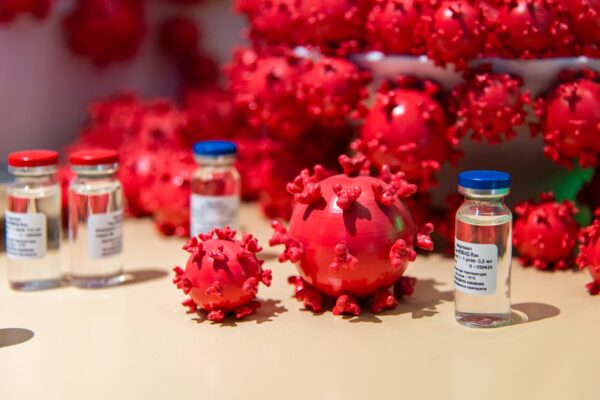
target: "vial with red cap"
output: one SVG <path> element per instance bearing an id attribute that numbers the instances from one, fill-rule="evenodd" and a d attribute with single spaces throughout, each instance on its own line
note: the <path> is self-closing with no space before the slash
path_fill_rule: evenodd
<path id="1" fill-rule="evenodd" d="M 36 290 L 60 286 L 62 282 L 60 259 L 61 223 L 61 203 L 60 188 L 55 178 L 55 174 L 58 161 L 58 153 L 50 150 L 29 150 L 11 153 L 8 157 L 8 168 L 16 179 L 7 187 L 6 194 L 5 228 L 8 278 L 10 286 L 17 290 Z"/>
<path id="2" fill-rule="evenodd" d="M 71 284 L 78 287 L 92 288 L 111 286 L 123 281 L 123 264 L 122 260 L 123 238 L 122 230 L 123 208 L 122 186 L 116 176 L 119 160 L 117 151 L 95 149 L 76 151 L 70 155 L 71 168 L 76 175 L 69 188 L 69 220 L 70 278 Z"/>

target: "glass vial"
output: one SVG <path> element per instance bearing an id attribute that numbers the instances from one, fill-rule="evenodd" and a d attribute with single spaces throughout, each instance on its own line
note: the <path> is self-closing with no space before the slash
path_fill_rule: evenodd
<path id="1" fill-rule="evenodd" d="M 238 225 L 241 187 L 240 176 L 234 164 L 236 159 L 237 148 L 235 143 L 227 141 L 205 141 L 194 144 L 194 150 L 195 158 L 199 166 L 192 179 L 190 235 L 193 236 L 226 226 L 237 229 Z"/>
<path id="2" fill-rule="evenodd" d="M 465 196 L 465 201 L 457 211 L 456 220 L 454 284 L 455 282 L 455 317 L 459 323 L 472 327 L 494 327 L 510 323 L 511 304 L 510 299 L 510 276 L 512 256 L 512 215 L 510 209 L 504 204 L 504 197 L 510 193 L 511 176 L 500 171 L 465 171 L 459 175 L 459 192 Z"/>
<path id="3" fill-rule="evenodd" d="M 43 150 L 31 150 L 12 153 L 8 156 L 9 171 L 15 176 L 15 180 L 8 186 L 6 193 L 5 232 L 9 286 L 17 290 L 35 290 L 60 286 L 62 282 L 60 260 L 61 220 L 61 205 L 60 188 L 55 179 L 56 166 L 58 161 L 58 152 Z"/>
<path id="4" fill-rule="evenodd" d="M 71 168 L 76 175 L 69 188 L 69 236 L 70 258 L 70 280 L 72 285 L 84 288 L 95 288 L 115 285 L 123 281 L 123 264 L 122 259 L 123 239 L 122 234 L 123 202 L 122 187 L 115 175 L 118 168 L 119 154 L 114 150 L 84 150 L 72 153 L 70 157 Z"/>

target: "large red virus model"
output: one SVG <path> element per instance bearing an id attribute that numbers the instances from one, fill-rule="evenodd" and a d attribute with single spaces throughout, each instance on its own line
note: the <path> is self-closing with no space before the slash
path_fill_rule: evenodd
<path id="1" fill-rule="evenodd" d="M 456 122 L 453 128 L 457 130 L 456 136 L 462 136 L 472 131 L 472 139 L 478 141 L 484 139 L 491 144 L 501 143 L 504 139 L 508 140 L 516 136 L 515 128 L 524 123 L 527 113 L 524 106 L 530 103 L 530 94 L 520 92 L 521 81 L 506 74 L 489 73 L 483 72 L 469 77 L 466 83 L 456 86 L 453 90 L 451 98 L 455 101 Z"/>
<path id="2" fill-rule="evenodd" d="M 600 83 L 596 82 L 597 77 L 596 73 L 586 70 L 576 74 L 570 71 L 562 74 L 561 79 L 566 81 L 559 85 L 544 99 L 539 99 L 536 104 L 536 111 L 540 118 L 541 131 L 545 142 L 544 153 L 556 163 L 570 167 L 574 158 L 578 159 L 581 167 L 598 166 L 598 156 L 600 152 Z"/>
<path id="3" fill-rule="evenodd" d="M 445 161 L 455 161 L 458 154 L 453 147 L 458 144 L 457 138 L 451 136 L 446 115 L 443 107 L 430 93 L 438 89 L 425 83 L 425 91 L 410 88 L 396 87 L 385 81 L 376 95 L 375 102 L 367 114 L 359 140 L 353 142 L 353 148 L 365 154 L 374 165 L 379 168 L 385 164 L 390 166 L 395 170 L 402 170 L 409 181 L 417 183 L 423 192 L 433 185 L 435 181 L 433 176 Z"/>
<path id="4" fill-rule="evenodd" d="M 409 54 L 416 50 L 420 43 L 419 29 L 421 29 L 422 3 L 416 0 L 377 0 L 374 6 L 368 15 L 367 24 L 367 38 L 372 48 L 388 54 Z"/>
<path id="5" fill-rule="evenodd" d="M 532 265 L 538 269 L 553 269 L 560 270 L 570 268 L 573 264 L 573 254 L 576 244 L 579 227 L 573 216 L 578 212 L 571 201 L 556 202 L 553 193 L 540 194 L 541 201 L 537 203 L 530 201 L 520 203 L 514 208 L 517 215 L 514 225 L 513 244 L 519 252 L 521 262 L 526 266 Z"/>
<path id="6" fill-rule="evenodd" d="M 595 295 L 600 294 L 600 219 L 595 219 L 591 225 L 582 229 L 579 236 L 580 243 L 579 252 L 577 259 L 577 263 L 580 269 L 588 268 L 588 270 L 593 279 L 593 281 L 586 286 L 590 294 Z M 600 217 L 600 213 L 596 212 L 597 216 Z"/>
<path id="7" fill-rule="evenodd" d="M 112 62 L 128 60 L 136 54 L 146 30 L 143 1 L 137 0 L 83 0 L 77 2 L 75 8 L 65 17 L 64 22 L 68 44 L 74 52 L 90 59 L 97 65 L 103 66 Z"/>
<path id="8" fill-rule="evenodd" d="M 272 223 L 275 230 L 270 245 L 283 245 L 285 249 L 279 258 L 280 262 L 290 261 L 297 264 L 300 277 L 289 278 L 295 286 L 295 296 L 309 308 L 317 312 L 323 308 L 323 295 L 336 298 L 332 313 L 357 315 L 362 311 L 357 300 L 372 296 L 371 311 L 376 312 L 396 307 L 397 301 L 388 288 L 394 286 L 396 297 L 411 293 L 416 279 L 403 277 L 409 262 L 416 260 L 415 246 L 432 251 L 433 244 L 429 235 L 433 229 L 432 224 L 426 224 L 421 230 L 417 229 L 408 210 L 400 199 L 416 192 L 417 188 L 405 181 L 402 173 L 392 174 L 386 169 L 381 179 L 365 175 L 366 158 L 360 154 L 352 158 L 340 156 L 340 162 L 345 173 L 328 177 L 320 166 L 315 167 L 313 175 L 306 169 L 286 187 L 296 202 L 288 230 L 279 222 Z"/>
<path id="9" fill-rule="evenodd" d="M 262 269 L 263 260 L 258 259 L 257 255 L 262 249 L 255 238 L 248 234 L 243 234 L 241 240 L 235 239 L 235 231 L 227 227 L 191 238 L 183 248 L 190 253 L 185 269 L 174 267 L 175 277 L 173 282 L 190 298 L 182 303 L 189 308 L 190 312 L 194 312 L 199 308 L 207 312 L 207 319 L 213 321 L 222 321 L 226 314 L 231 312 L 239 319 L 251 314 L 261 304 L 255 300 L 260 282 L 269 286 L 271 281 L 271 271 Z"/>
<path id="10" fill-rule="evenodd" d="M 0 4 L 0 23 L 9 22 L 21 14 L 30 14 L 39 19 L 41 19 L 47 16 L 52 6 L 53 0 L 3 0 Z"/>
<path id="11" fill-rule="evenodd" d="M 428 48 L 427 55 L 437 63 L 442 65 L 453 63 L 459 69 L 465 69 L 469 60 L 480 54 L 484 44 L 485 37 L 482 30 L 482 18 L 479 8 L 471 5 L 469 1 L 463 0 L 442 1 L 430 16 L 426 18 L 428 22 L 425 35 Z"/>

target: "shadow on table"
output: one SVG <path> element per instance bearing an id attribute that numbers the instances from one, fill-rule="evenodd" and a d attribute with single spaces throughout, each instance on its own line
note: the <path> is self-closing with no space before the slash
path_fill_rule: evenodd
<path id="1" fill-rule="evenodd" d="M 34 337 L 34 332 L 28 329 L 18 328 L 4 328 L 0 330 L 0 348 L 12 346 L 16 345 L 21 344 L 28 341 Z"/>
<path id="2" fill-rule="evenodd" d="M 158 269 L 149 268 L 147 269 L 143 269 L 131 271 L 126 271 L 124 274 L 124 280 L 120 285 L 114 286 L 116 287 L 132 285 L 154 280 L 159 279 L 165 277 L 170 274 L 167 271 Z"/>
<path id="3" fill-rule="evenodd" d="M 440 291 L 437 287 L 443 284 L 432 279 L 424 279 L 418 281 L 413 295 L 399 300 L 398 306 L 393 310 L 388 310 L 378 314 L 374 314 L 368 311 L 369 304 L 362 305 L 363 309 L 363 313 L 359 317 L 347 316 L 343 317 L 351 322 L 365 322 L 380 323 L 384 321 L 378 316 L 399 315 L 409 313 L 411 314 L 412 319 L 419 319 L 425 317 L 431 317 L 438 314 L 437 307 L 443 303 L 453 301 L 453 290 Z"/>
<path id="4" fill-rule="evenodd" d="M 281 314 L 288 311 L 285 306 L 280 305 L 281 301 L 272 299 L 258 299 L 261 303 L 261 308 L 256 309 L 254 313 L 241 319 L 237 319 L 232 315 L 227 313 L 226 318 L 219 322 L 210 322 L 215 325 L 220 325 L 224 327 L 231 327 L 246 323 L 255 322 L 259 324 L 270 322 L 275 318 Z M 192 319 L 199 323 L 208 322 L 205 311 L 196 311 L 197 317 Z"/>
<path id="5" fill-rule="evenodd" d="M 552 305 L 543 303 L 532 302 L 512 304 L 511 325 L 515 325 L 534 322 L 558 316 L 560 313 L 560 309 Z"/>

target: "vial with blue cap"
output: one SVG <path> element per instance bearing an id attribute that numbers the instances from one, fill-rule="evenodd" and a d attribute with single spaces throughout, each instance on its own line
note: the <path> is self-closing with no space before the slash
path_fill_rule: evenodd
<path id="1" fill-rule="evenodd" d="M 239 214 L 241 186 L 240 176 L 235 166 L 237 147 L 233 142 L 221 140 L 210 140 L 196 143 L 193 148 L 195 159 L 199 166 L 192 179 L 192 185 L 190 221 L 190 235 L 195 236 L 201 233 L 206 233 L 214 229 L 227 226 L 237 230 Z"/>
<path id="2" fill-rule="evenodd" d="M 460 173 L 458 180 L 458 190 L 465 198 L 456 215 L 454 280 L 455 286 L 455 317 L 460 324 L 471 327 L 497 327 L 510 323 L 511 306 L 510 297 L 510 285 L 512 250 L 512 213 L 503 200 L 510 193 L 511 179 L 509 174 L 497 171 L 477 170 Z"/>

